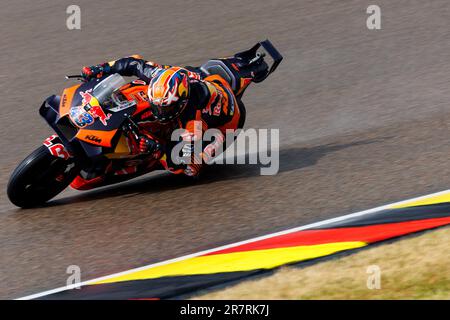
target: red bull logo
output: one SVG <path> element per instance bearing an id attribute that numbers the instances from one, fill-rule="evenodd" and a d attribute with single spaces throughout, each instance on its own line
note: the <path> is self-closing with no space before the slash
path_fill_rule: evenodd
<path id="1" fill-rule="evenodd" d="M 79 128 L 83 128 L 90 125 L 94 123 L 95 119 L 99 119 L 105 127 L 107 124 L 107 120 L 109 120 L 112 114 L 106 114 L 103 109 L 100 105 L 99 101 L 90 93 L 93 90 L 91 89 L 84 92 L 79 92 L 82 98 L 82 105 L 71 108 L 69 115 L 73 123 L 79 127 Z"/>
<path id="2" fill-rule="evenodd" d="M 105 127 L 107 124 L 107 120 L 109 120 L 111 116 L 111 114 L 110 113 L 106 114 L 103 109 L 100 105 L 99 101 L 90 93 L 93 90 L 91 89 L 84 92 L 79 92 L 82 97 L 82 107 L 86 111 L 94 118 L 96 118 L 100 120 Z"/>

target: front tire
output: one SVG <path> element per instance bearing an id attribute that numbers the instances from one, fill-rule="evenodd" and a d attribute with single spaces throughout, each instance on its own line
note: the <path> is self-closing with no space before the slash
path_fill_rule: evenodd
<path id="1" fill-rule="evenodd" d="M 7 192 L 9 200 L 15 205 L 22 208 L 29 208 L 38 206 L 43 204 L 64 190 L 73 180 L 79 172 L 72 158 L 67 160 L 52 156 L 45 146 L 41 146 L 23 160 L 13 172 L 8 183 Z"/>

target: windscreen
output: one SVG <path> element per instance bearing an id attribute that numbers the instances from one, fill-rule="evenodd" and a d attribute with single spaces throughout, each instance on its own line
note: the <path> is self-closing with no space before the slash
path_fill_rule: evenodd
<path id="1" fill-rule="evenodd" d="M 93 92 L 93 96 L 96 97 L 100 104 L 102 105 L 111 98 L 111 94 L 118 89 L 127 83 L 123 77 L 118 74 L 112 74 L 103 80 L 98 84 L 94 88 Z"/>

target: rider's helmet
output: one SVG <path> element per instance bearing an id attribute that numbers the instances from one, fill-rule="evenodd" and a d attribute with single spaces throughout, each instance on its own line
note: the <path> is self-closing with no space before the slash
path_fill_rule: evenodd
<path id="1" fill-rule="evenodd" d="M 148 87 L 148 95 L 152 113 L 156 119 L 161 122 L 167 122 L 178 117 L 185 108 L 188 102 L 189 94 L 189 79 L 187 70 L 177 67 L 170 67 L 170 68 L 159 71 L 157 75 L 153 77 Z"/>

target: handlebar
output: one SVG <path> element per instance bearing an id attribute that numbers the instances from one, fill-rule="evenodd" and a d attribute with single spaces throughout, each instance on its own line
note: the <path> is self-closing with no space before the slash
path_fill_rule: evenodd
<path id="1" fill-rule="evenodd" d="M 65 79 L 76 79 L 82 81 L 84 81 L 84 79 L 82 75 L 67 75 L 66 74 Z"/>

